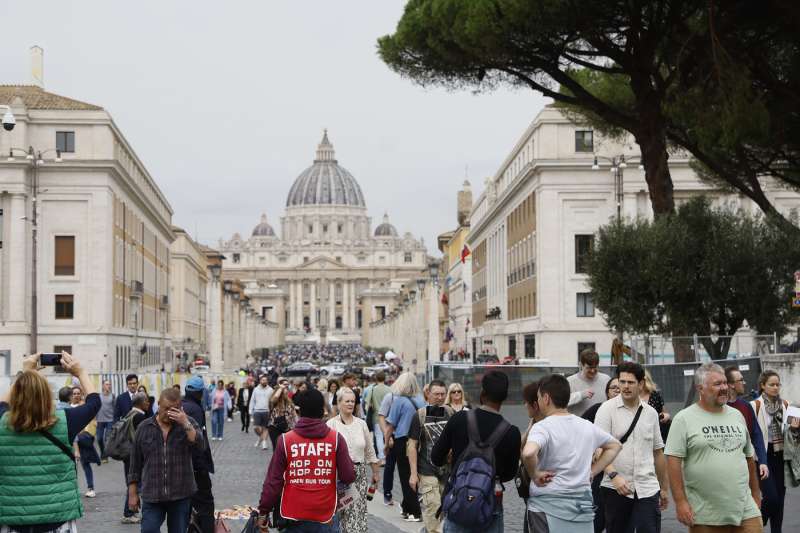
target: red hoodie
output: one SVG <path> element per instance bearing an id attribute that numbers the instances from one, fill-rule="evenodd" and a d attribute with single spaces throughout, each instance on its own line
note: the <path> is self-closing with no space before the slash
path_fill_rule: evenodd
<path id="1" fill-rule="evenodd" d="M 284 476 L 287 466 L 287 456 L 284 446 L 284 438 L 278 438 L 263 486 L 259 507 L 259 512 L 263 515 L 269 514 L 280 498 L 284 483 Z M 339 433 L 336 454 L 337 477 L 339 481 L 345 484 L 352 484 L 355 480 L 355 467 L 350 457 L 346 442 L 343 436 Z M 331 430 L 322 419 L 300 417 L 293 430 L 303 438 L 317 439 L 325 437 Z"/>

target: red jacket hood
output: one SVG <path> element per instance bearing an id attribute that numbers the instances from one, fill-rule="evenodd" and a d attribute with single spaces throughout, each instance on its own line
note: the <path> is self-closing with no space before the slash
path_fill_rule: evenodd
<path id="1" fill-rule="evenodd" d="M 331 430 L 322 419 L 300 417 L 293 428 L 301 437 L 314 439 L 326 437 Z"/>

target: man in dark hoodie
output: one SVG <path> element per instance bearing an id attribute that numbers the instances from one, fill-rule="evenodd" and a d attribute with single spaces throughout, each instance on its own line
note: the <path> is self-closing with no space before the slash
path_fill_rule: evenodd
<path id="1" fill-rule="evenodd" d="M 259 505 L 259 526 L 263 532 L 267 529 L 268 515 L 278 502 L 281 517 L 290 521 L 287 532 L 339 532 L 338 526 L 334 520 L 337 501 L 337 480 L 346 486 L 355 482 L 355 470 L 344 437 L 323 422 L 325 399 L 317 389 L 308 389 L 294 395 L 293 400 L 300 410 L 300 417 L 293 430 L 281 435 L 277 441 L 264 484 Z"/>
<path id="2" fill-rule="evenodd" d="M 192 458 L 195 481 L 197 489 L 191 499 L 191 507 L 196 512 L 198 525 L 202 533 L 213 533 L 215 525 L 214 512 L 215 508 L 210 474 L 214 472 L 214 465 L 210 446 L 205 446 L 201 449 L 192 448 Z M 203 398 L 205 387 L 202 377 L 194 376 L 186 383 L 184 399 L 182 401 L 182 407 L 186 414 L 195 421 L 201 429 L 204 442 L 208 442 L 207 438 L 205 414 L 203 407 Z"/>

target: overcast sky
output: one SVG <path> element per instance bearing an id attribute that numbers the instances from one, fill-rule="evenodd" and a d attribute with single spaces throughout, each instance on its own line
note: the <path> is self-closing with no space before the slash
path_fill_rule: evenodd
<path id="1" fill-rule="evenodd" d="M 435 252 L 436 235 L 455 227 L 455 194 L 467 171 L 477 195 L 486 176 L 493 175 L 546 99 L 530 91 L 501 91 L 479 95 L 424 89 L 390 71 L 376 55 L 376 38 L 393 31 L 405 5 L 405 0 L 267 1 L 207 2 L 203 1 L 27 1 L 2 3 L 3 45 L 0 49 L 0 83 L 29 83 L 29 47 L 35 43 L 45 48 L 45 89 L 107 108 L 174 208 L 174 221 L 211 246 L 236 231 L 248 236 L 264 211 L 277 230 L 292 181 L 311 163 L 323 129 L 327 127 L 340 164 L 349 170 L 361 185 L 374 228 L 386 210 L 398 230 L 424 237 L 429 253 Z"/>

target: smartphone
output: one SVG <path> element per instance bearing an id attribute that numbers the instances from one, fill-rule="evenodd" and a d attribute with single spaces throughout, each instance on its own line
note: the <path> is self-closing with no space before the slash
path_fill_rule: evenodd
<path id="1" fill-rule="evenodd" d="M 41 353 L 39 361 L 42 366 L 60 366 L 61 362 L 62 354 L 60 353 Z"/>

